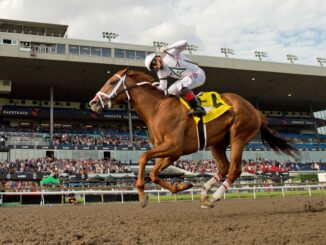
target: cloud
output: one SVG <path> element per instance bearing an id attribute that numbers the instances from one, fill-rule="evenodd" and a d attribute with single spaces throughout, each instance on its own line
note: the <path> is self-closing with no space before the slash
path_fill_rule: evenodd
<path id="1" fill-rule="evenodd" d="M 115 1 L 107 0 L 97 0 L 87 1 L 71 0 L 67 1 L 59 0 L 54 1 L 34 0 L 0 0 L 0 17 L 4 18 L 64 24 L 69 24 L 69 37 L 93 40 L 102 40 L 102 31 L 110 31 L 119 33 L 118 42 L 147 45 L 152 45 L 153 41 L 166 41 L 171 43 L 180 39 L 187 39 L 189 43 L 199 45 L 198 54 L 214 56 L 221 56 L 219 51 L 222 46 L 235 49 L 235 58 L 254 59 L 254 50 L 260 50 L 268 53 L 267 61 L 286 62 L 286 54 L 293 53 L 299 57 L 298 63 L 317 65 L 315 58 L 319 56 L 326 57 L 326 14 L 326 1 L 320 0 L 246 0 L 207 0 L 203 2 L 192 0 L 178 0 L 155 1 L 143 0 L 138 1 L 126 0 Z"/>

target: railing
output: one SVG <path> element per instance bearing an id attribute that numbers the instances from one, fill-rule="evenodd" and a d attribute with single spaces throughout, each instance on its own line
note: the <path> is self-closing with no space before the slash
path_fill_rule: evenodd
<path id="1" fill-rule="evenodd" d="M 233 198 L 249 198 L 256 199 L 260 197 L 271 197 L 276 196 L 280 197 L 295 196 L 302 196 L 300 195 L 308 196 L 319 195 L 326 195 L 326 184 L 322 184 L 320 185 L 289 186 L 267 187 L 253 187 L 231 188 L 224 195 L 224 199 Z M 40 196 L 40 205 L 46 205 L 44 196 L 61 195 L 61 203 L 64 204 L 65 197 L 72 193 L 73 193 L 80 198 L 83 205 L 86 205 L 86 197 L 92 195 L 100 196 L 100 201 L 97 203 L 105 203 L 104 198 L 105 195 L 112 195 L 119 196 L 121 203 L 125 203 L 125 195 L 133 195 L 137 196 L 137 190 L 96 190 L 78 191 L 71 190 L 67 191 L 53 191 L 31 192 L 6 192 L 0 193 L 0 205 L 2 202 L 4 196 L 19 196 L 21 201 L 23 196 Z M 199 199 L 201 189 L 191 189 L 175 195 L 166 190 L 150 190 L 146 191 L 150 196 L 152 201 L 156 201 L 159 203 L 164 200 L 177 201 L 178 199 L 185 200 L 189 200 L 193 201 Z M 184 198 L 177 198 L 181 196 Z M 214 192 L 217 189 L 213 189 Z"/>

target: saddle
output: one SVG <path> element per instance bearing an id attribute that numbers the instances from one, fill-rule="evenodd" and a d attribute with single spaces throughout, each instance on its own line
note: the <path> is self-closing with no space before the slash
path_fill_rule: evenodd
<path id="1" fill-rule="evenodd" d="M 197 95 L 201 105 L 202 106 L 204 107 L 206 111 L 206 115 L 202 116 L 202 121 L 204 124 L 209 122 L 215 119 L 223 114 L 232 108 L 232 106 L 228 105 L 221 97 L 217 92 L 202 92 Z M 190 107 L 185 100 L 180 97 L 180 100 L 183 105 L 190 111 Z M 194 116 L 193 117 L 196 122 L 197 125 L 201 118 Z"/>

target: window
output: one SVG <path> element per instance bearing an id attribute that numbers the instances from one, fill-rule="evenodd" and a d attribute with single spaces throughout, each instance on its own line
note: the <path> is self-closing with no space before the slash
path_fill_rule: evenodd
<path id="1" fill-rule="evenodd" d="M 70 102 L 66 102 L 66 106 L 71 106 Z"/>
<path id="2" fill-rule="evenodd" d="M 79 52 L 79 46 L 75 45 L 69 45 L 69 54 L 77 54 L 78 56 Z"/>
<path id="3" fill-rule="evenodd" d="M 10 86 L 11 84 L 11 80 L 3 80 L 3 85 L 6 86 Z"/>
<path id="4" fill-rule="evenodd" d="M 21 48 L 30 48 L 30 42 L 26 42 L 22 41 L 20 44 Z"/>
<path id="5" fill-rule="evenodd" d="M 125 50 L 121 49 L 115 49 L 115 57 L 121 58 L 125 58 Z"/>
<path id="6" fill-rule="evenodd" d="M 57 44 L 57 53 L 61 54 L 65 54 L 65 44 Z"/>
<path id="7" fill-rule="evenodd" d="M 21 100 L 21 104 L 26 104 L 26 101 L 25 100 Z"/>
<path id="8" fill-rule="evenodd" d="M 101 48 L 95 47 L 91 47 L 91 55 L 94 56 L 101 56 Z"/>
<path id="9" fill-rule="evenodd" d="M 126 56 L 126 58 L 131 59 L 135 59 L 135 51 L 133 50 L 125 50 Z"/>
<path id="10" fill-rule="evenodd" d="M 143 51 L 136 51 L 136 59 L 145 59 L 145 52 Z"/>
<path id="11" fill-rule="evenodd" d="M 113 56 L 111 54 L 111 48 L 102 48 L 102 56 L 109 57 Z"/>
<path id="12" fill-rule="evenodd" d="M 80 54 L 83 55 L 90 55 L 90 47 L 84 46 L 80 46 Z"/>
<path id="13" fill-rule="evenodd" d="M 37 104 L 37 101 L 34 101 L 32 102 L 34 106 L 35 105 Z"/>
<path id="14" fill-rule="evenodd" d="M 11 44 L 11 40 L 9 39 L 3 39 L 3 44 Z"/>
<path id="15" fill-rule="evenodd" d="M 14 104 L 14 101 L 13 100 L 9 100 L 9 104 Z"/>

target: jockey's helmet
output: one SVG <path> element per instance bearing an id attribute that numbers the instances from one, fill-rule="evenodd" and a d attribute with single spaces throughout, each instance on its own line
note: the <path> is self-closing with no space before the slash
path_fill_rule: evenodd
<path id="1" fill-rule="evenodd" d="M 152 54 L 147 55 L 145 59 L 145 67 L 150 71 L 152 71 L 153 67 L 154 64 L 152 64 L 154 59 L 156 59 L 154 58 L 161 55 L 154 53 L 150 53 Z"/>

